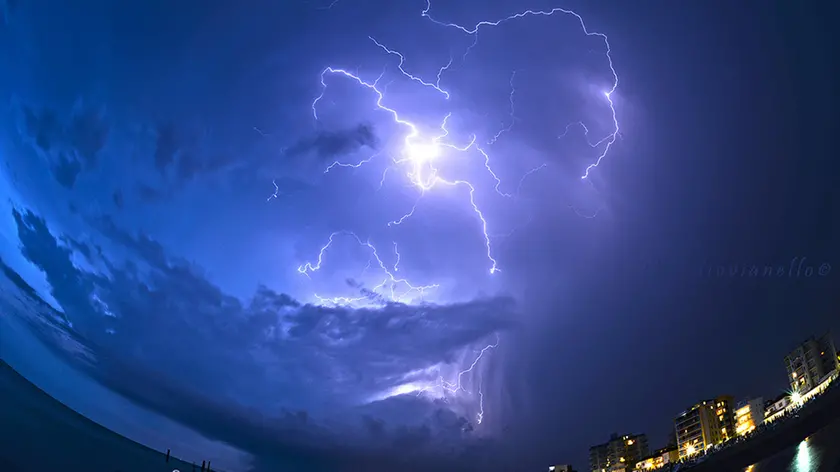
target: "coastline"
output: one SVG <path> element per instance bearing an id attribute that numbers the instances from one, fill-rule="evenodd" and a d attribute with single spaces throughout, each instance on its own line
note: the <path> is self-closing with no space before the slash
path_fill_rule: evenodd
<path id="1" fill-rule="evenodd" d="M 26 472 L 36 470 L 110 471 L 129 472 L 185 472 L 200 471 L 201 464 L 195 465 L 170 457 L 167 463 L 166 455 L 129 439 L 94 422 L 63 404 L 27 380 L 4 361 L 0 360 L 0 439 L 5 444 L 0 453 L 0 465 L 4 472 Z"/>
<path id="2" fill-rule="evenodd" d="M 840 419 L 840 388 L 835 387 L 826 392 L 807 407 L 799 410 L 798 417 L 789 418 L 777 429 L 769 430 L 742 443 L 734 445 L 710 455 L 706 460 L 697 464 L 684 468 L 680 470 L 696 472 L 740 470 L 766 459 L 781 451 L 796 446 L 804 439 Z"/>

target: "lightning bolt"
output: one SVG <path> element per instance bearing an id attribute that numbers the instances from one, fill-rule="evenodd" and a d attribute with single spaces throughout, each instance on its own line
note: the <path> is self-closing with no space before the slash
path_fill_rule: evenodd
<path id="1" fill-rule="evenodd" d="M 277 184 L 276 185 L 276 180 L 272 180 L 272 184 L 274 187 L 274 192 L 267 198 L 267 202 L 272 201 L 270 200 L 278 198 L 278 193 L 279 195 L 280 190 Z"/>
<path id="2" fill-rule="evenodd" d="M 491 349 L 495 349 L 499 344 L 499 338 L 497 334 L 497 341 L 493 344 L 489 344 L 479 351 L 479 353 L 468 368 L 458 373 L 454 382 L 449 382 L 440 377 L 437 385 L 436 386 L 453 394 L 462 390 L 466 391 L 463 385 L 463 376 L 473 371 L 486 352 Z"/>
<path id="3" fill-rule="evenodd" d="M 441 77 L 444 71 L 450 67 L 452 62 L 451 59 L 447 65 L 441 67 L 436 75 L 437 81 L 436 83 L 427 82 L 418 77 L 407 72 L 403 67 L 406 58 L 400 53 L 385 46 L 372 37 L 368 38 L 389 54 L 397 56 L 399 59 L 398 69 L 405 77 L 426 87 L 432 88 L 443 95 L 446 99 L 450 99 L 450 93 L 447 91 L 442 89 L 440 85 Z"/>
<path id="4" fill-rule="evenodd" d="M 501 195 L 509 196 L 498 191 L 501 181 L 489 165 L 489 157 L 486 152 L 476 146 L 476 138 L 474 134 L 466 145 L 460 146 L 444 141 L 450 134 L 446 126 L 451 113 L 444 116 L 439 125 L 440 133 L 428 138 L 423 137 L 418 125 L 402 118 L 398 111 L 383 104 L 386 95 L 377 87 L 382 75 L 372 82 L 367 82 L 357 75 L 345 69 L 328 67 L 319 74 L 322 91 L 314 100 L 311 106 L 314 119 L 318 119 L 317 105 L 323 99 L 327 89 L 326 76 L 336 75 L 353 81 L 374 93 L 377 97 L 376 104 L 378 109 L 392 115 L 393 121 L 409 130 L 404 139 L 401 159 L 395 159 L 395 165 L 404 165 L 404 175 L 419 191 L 421 196 L 439 185 L 446 186 L 462 186 L 468 189 L 469 203 L 480 223 L 488 260 L 490 264 L 489 273 L 494 274 L 499 272 L 498 263 L 493 256 L 491 244 L 487 231 L 488 224 L 483 212 L 478 206 L 475 199 L 475 186 L 467 180 L 446 180 L 440 176 L 434 162 L 445 148 L 460 152 L 465 152 L 475 147 L 485 158 L 485 166 L 497 183 L 496 189 Z M 411 211 L 391 224 L 400 224 L 413 214 L 416 204 Z"/>
<path id="5" fill-rule="evenodd" d="M 321 269 L 326 255 L 338 236 L 346 235 L 350 237 L 358 244 L 370 250 L 372 259 L 386 276 L 386 280 L 371 289 L 374 294 L 387 285 L 391 286 L 389 296 L 392 301 L 400 302 L 404 301 L 411 295 L 415 294 L 422 296 L 426 291 L 438 288 L 439 284 L 419 285 L 414 285 L 406 279 L 395 276 L 393 271 L 389 269 L 379 255 L 377 248 L 369 241 L 362 240 L 359 236 L 352 232 L 346 231 L 338 231 L 331 234 L 327 243 L 322 246 L 315 263 L 308 262 L 297 267 L 298 272 L 306 276 Z M 343 297 L 331 298 L 320 297 L 316 293 L 315 297 L 321 301 L 328 301 L 334 304 L 344 303 L 349 304 L 367 299 L 370 297 L 348 298 Z"/>
<path id="6" fill-rule="evenodd" d="M 343 167 L 358 168 L 365 164 L 369 163 L 376 157 L 381 153 L 377 153 L 367 158 L 362 160 L 357 163 L 346 163 L 335 161 L 326 168 L 324 172 L 325 174 L 335 167 Z"/>
<path id="7" fill-rule="evenodd" d="M 334 78 L 351 81 L 375 96 L 376 109 L 391 117 L 394 123 L 405 129 L 402 146 L 383 171 L 377 191 L 382 188 L 389 172 L 399 173 L 417 190 L 418 196 L 411 208 L 399 218 L 387 223 L 388 227 L 400 225 L 414 215 L 422 198 L 428 193 L 442 187 L 464 188 L 469 206 L 478 220 L 485 248 L 490 275 L 500 271 L 491 243 L 487 220 L 475 197 L 476 185 L 466 180 L 448 180 L 441 175 L 436 163 L 454 153 L 480 155 L 486 170 L 495 182 L 494 191 L 502 197 L 519 196 L 524 182 L 529 176 L 547 166 L 543 164 L 530 170 L 521 176 L 513 194 L 502 191 L 502 181 L 492 167 L 490 154 L 479 146 L 475 133 L 468 140 L 459 144 L 450 141 L 447 125 L 451 113 L 441 117 L 438 127 L 439 133 L 426 133 L 420 130 L 427 128 L 407 119 L 395 108 L 386 104 L 386 86 L 379 87 L 385 71 L 374 81 L 364 80 L 359 73 L 343 68 L 330 66 L 323 69 L 320 74 L 321 93 L 311 103 L 312 117 L 319 121 L 318 106 L 328 91 L 328 78 Z M 441 21 L 432 16 L 431 0 L 427 0 L 420 17 L 442 27 L 456 29 L 474 39 L 461 57 L 465 58 L 478 43 L 480 30 L 496 27 L 508 22 L 539 16 L 570 15 L 577 20 L 585 36 L 601 38 L 605 47 L 605 54 L 613 80 L 610 88 L 602 91 L 604 100 L 610 111 L 613 128 L 607 135 L 596 141 L 590 140 L 588 127 L 582 122 L 569 123 L 559 138 L 564 138 L 575 124 L 581 128 L 589 146 L 599 151 L 596 159 L 584 168 L 581 179 L 588 179 L 608 155 L 620 132 L 613 95 L 618 88 L 619 78 L 614 66 L 610 42 L 606 35 L 589 29 L 581 16 L 574 11 L 561 8 L 542 10 L 526 10 L 495 20 L 482 20 L 470 27 Z M 331 234 L 327 243 L 321 247 L 316 261 L 301 264 L 297 271 L 306 276 L 321 269 L 327 253 L 339 235 L 347 236 L 370 251 L 371 258 L 365 271 L 375 262 L 384 276 L 383 282 L 371 289 L 372 294 L 388 296 L 392 301 L 403 301 L 410 297 L 438 287 L 438 284 L 414 285 L 405 278 L 397 277 L 401 256 L 396 242 L 393 243 L 396 261 L 390 270 L 382 260 L 376 247 L 368 240 L 363 240 L 353 232 L 339 231 Z M 442 86 L 442 78 L 454 63 L 451 54 L 448 62 L 437 70 L 434 80 L 427 80 L 408 71 L 405 56 L 369 35 L 370 41 L 387 55 L 397 59 L 396 69 L 407 79 L 439 95 L 445 100 L 451 99 L 451 92 Z M 432 384 L 418 390 L 417 396 L 434 389 L 453 394 L 461 392 L 470 393 L 464 388 L 463 377 L 473 371 L 487 352 L 497 347 L 499 343 L 498 334 L 496 343 L 486 345 L 477 355 L 468 368 L 458 373 L 454 380 L 448 381 L 441 376 Z M 516 92 L 514 71 L 510 76 L 509 121 L 485 144 L 494 145 L 503 134 L 511 131 L 517 121 L 514 97 Z M 367 300 L 370 296 L 325 298 L 315 295 L 322 303 L 350 304 Z M 374 159 L 375 155 L 356 163 L 334 162 L 325 169 L 326 174 L 336 167 L 358 168 Z M 484 421 L 484 395 L 479 380 L 478 393 L 479 411 L 475 418 L 479 425 Z M 276 198 L 279 191 L 275 182 L 275 192 L 269 199 Z"/>
<path id="8" fill-rule="evenodd" d="M 589 30 L 582 16 L 571 10 L 560 8 L 554 8 L 547 10 L 527 10 L 493 21 L 484 20 L 477 23 L 472 27 L 468 27 L 454 23 L 448 23 L 437 20 L 430 15 L 431 7 L 431 0 L 427 0 L 426 8 L 422 11 L 421 15 L 436 24 L 443 26 L 457 29 L 475 38 L 474 42 L 470 49 L 478 44 L 478 33 L 481 28 L 495 27 L 507 22 L 532 16 L 551 16 L 558 13 L 574 16 L 578 21 L 585 35 L 597 37 L 603 40 L 606 50 L 606 56 L 613 79 L 612 87 L 602 92 L 609 106 L 614 130 L 598 143 L 605 143 L 603 150 L 594 162 L 586 167 L 580 179 L 587 179 L 592 171 L 597 168 L 606 156 L 617 139 L 620 129 L 614 102 L 612 96 L 619 86 L 619 77 L 614 66 L 610 42 L 606 34 Z"/>
<path id="9" fill-rule="evenodd" d="M 490 145 L 494 144 L 500 137 L 503 133 L 511 131 L 516 121 L 515 112 L 514 95 L 516 91 L 514 84 L 514 80 L 516 75 L 516 71 L 513 71 L 509 83 L 510 83 L 511 91 L 509 95 L 510 113 L 510 122 L 508 126 L 501 129 L 493 137 L 488 143 Z"/>
<path id="10" fill-rule="evenodd" d="M 318 8 L 321 10 L 329 10 L 333 8 L 340 0 L 332 0 L 332 1 L 329 5 L 321 7 Z"/>
<path id="11" fill-rule="evenodd" d="M 479 425 L 483 422 L 484 416 L 484 400 L 483 393 L 481 387 L 481 382 L 478 389 L 479 399 L 479 412 L 476 416 L 476 420 Z"/>
<path id="12" fill-rule="evenodd" d="M 518 186 L 517 184 L 516 194 L 517 196 L 521 194 L 521 190 L 522 186 L 527 178 L 528 177 L 542 169 L 546 168 L 548 164 L 544 163 L 534 168 L 525 173 L 520 179 Z"/>
<path id="13" fill-rule="evenodd" d="M 455 377 L 453 381 L 446 381 L 443 376 L 439 376 L 436 382 L 426 386 L 417 391 L 416 396 L 420 396 L 428 392 L 436 390 L 451 394 L 456 394 L 460 391 L 470 394 L 463 385 L 463 377 L 467 374 L 471 373 L 479 364 L 487 351 L 497 348 L 500 342 L 500 338 L 497 333 L 495 343 L 487 345 L 480 350 L 468 368 L 459 372 Z M 479 381 L 478 389 L 479 401 L 479 411 L 476 416 L 477 424 L 481 424 L 484 418 L 484 408 L 483 393 L 481 389 L 481 381 Z"/>

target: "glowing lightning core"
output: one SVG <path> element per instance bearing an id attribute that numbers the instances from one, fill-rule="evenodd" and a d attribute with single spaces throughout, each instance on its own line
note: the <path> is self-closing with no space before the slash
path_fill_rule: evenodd
<path id="1" fill-rule="evenodd" d="M 377 97 L 377 108 L 390 114 L 395 122 L 409 129 L 405 137 L 400 159 L 395 159 L 395 164 L 406 166 L 405 175 L 414 186 L 423 194 L 439 185 L 452 186 L 463 186 L 468 189 L 470 205 L 480 221 L 485 244 L 487 257 L 491 264 L 489 271 L 493 274 L 499 271 L 498 264 L 492 254 L 491 242 L 487 230 L 488 225 L 483 213 L 479 208 L 475 200 L 475 186 L 467 180 L 446 180 L 439 176 L 435 161 L 444 152 L 444 148 L 460 152 L 466 152 L 475 146 L 476 139 L 474 135 L 466 146 L 459 146 L 443 141 L 449 134 L 446 124 L 451 114 L 444 115 L 439 127 L 442 133 L 424 139 L 417 125 L 402 118 L 396 110 L 383 104 L 385 98 L 384 93 L 377 86 L 381 76 L 374 82 L 367 82 L 355 74 L 340 68 L 326 67 L 321 74 L 322 93 L 311 104 L 313 115 L 318 120 L 317 104 L 322 100 L 327 89 L 326 78 L 327 74 L 343 76 L 372 91 Z M 497 182 L 497 191 L 500 181 L 489 165 L 489 155 L 478 147 L 475 148 L 485 157 L 485 166 Z M 402 222 L 413 213 L 413 209 L 398 221 Z"/>
<path id="2" fill-rule="evenodd" d="M 428 192 L 439 186 L 467 187 L 470 205 L 481 224 L 491 275 L 499 271 L 491 246 L 487 220 L 475 200 L 475 185 L 465 180 L 447 180 L 439 175 L 437 162 L 454 152 L 462 153 L 476 152 L 482 156 L 485 167 L 495 181 L 494 192 L 505 197 L 513 196 L 500 190 L 502 182 L 491 167 L 489 154 L 477 145 L 475 135 L 464 145 L 458 146 L 447 141 L 449 134 L 447 127 L 448 113 L 439 123 L 440 134 L 425 136 L 418 125 L 401 117 L 397 110 L 385 105 L 384 88 L 378 87 L 385 71 L 373 82 L 364 81 L 359 75 L 342 68 L 326 67 L 320 74 L 321 92 L 311 104 L 313 117 L 318 120 L 317 106 L 327 91 L 327 76 L 337 76 L 354 82 L 376 95 L 376 107 L 391 116 L 395 122 L 406 129 L 402 148 L 383 173 L 380 182 L 381 188 L 389 171 L 398 169 L 419 192 L 418 199 L 408 212 L 396 220 L 389 222 L 388 226 L 399 225 L 414 214 L 420 199 Z M 570 125 L 578 124 L 583 128 L 588 144 L 593 148 L 602 148 L 596 160 L 586 167 L 581 178 L 586 180 L 607 155 L 618 137 L 619 127 L 613 97 L 619 82 L 613 63 L 611 46 L 606 35 L 588 29 L 582 17 L 573 11 L 560 8 L 545 10 L 527 10 L 493 21 L 482 20 L 471 27 L 439 21 L 431 16 L 432 1 L 428 0 L 421 16 L 438 25 L 459 30 L 475 39 L 463 56 L 478 44 L 478 34 L 481 29 L 495 27 L 507 22 L 533 16 L 551 16 L 558 13 L 573 16 L 577 19 L 585 35 L 601 38 L 606 48 L 606 56 L 613 79 L 611 87 L 602 93 L 610 110 L 613 129 L 608 135 L 594 143 L 589 140 L 589 129 L 581 122 L 569 124 L 561 137 L 568 133 Z M 391 270 L 386 266 L 373 245 L 350 232 L 337 232 L 330 235 L 329 241 L 321 248 L 316 263 L 304 263 L 297 270 L 305 276 L 320 269 L 326 253 L 338 235 L 349 235 L 360 245 L 371 250 L 371 261 L 375 261 L 385 276 L 385 281 L 373 288 L 373 293 L 390 283 L 390 299 L 400 302 L 413 293 L 421 293 L 438 285 L 414 286 L 407 279 L 395 277 L 401 257 L 395 242 L 394 249 L 396 260 Z M 438 69 L 435 81 L 425 80 L 408 72 L 405 67 L 406 56 L 369 36 L 375 45 L 389 55 L 399 58 L 397 68 L 404 77 L 449 99 L 451 95 L 441 84 L 442 75 L 449 70 L 453 59 Z M 411 389 L 418 390 L 418 395 L 435 388 L 454 394 L 464 390 L 461 377 L 473 371 L 485 352 L 498 346 L 498 341 L 483 348 L 469 367 L 459 373 L 454 381 L 450 382 L 440 377 L 436 384 L 420 388 L 402 386 L 398 391 L 403 393 Z M 510 122 L 486 144 L 493 145 L 502 134 L 511 130 L 517 120 L 514 111 L 514 72 L 510 79 Z M 376 155 L 356 163 L 341 163 L 336 161 L 326 169 L 325 174 L 335 167 L 357 168 L 375 159 Z M 484 395 L 479 381 L 478 392 L 480 410 L 476 418 L 478 425 L 484 420 Z M 341 304 L 358 302 L 367 297 L 329 299 L 318 297 L 320 301 Z M 523 182 L 527 176 L 547 166 L 543 164 L 522 175 L 514 195 L 518 195 Z M 269 199 L 276 198 L 279 190 L 275 183 L 275 192 Z M 403 287 L 402 293 L 397 293 L 397 287 Z"/>
<path id="3" fill-rule="evenodd" d="M 444 147 L 464 153 L 474 147 L 484 158 L 485 167 L 496 182 L 494 189 L 498 194 L 507 197 L 512 195 L 500 190 L 501 180 L 491 168 L 489 155 L 475 144 L 475 135 L 466 146 L 460 147 L 441 141 L 449 135 L 446 124 L 450 115 L 446 115 L 440 124 L 441 134 L 431 138 L 423 137 L 417 125 L 402 118 L 396 110 L 384 105 L 385 95 L 377 86 L 385 71 L 373 83 L 364 81 L 359 75 L 340 68 L 326 67 L 319 76 L 323 91 L 312 103 L 313 116 L 318 120 L 317 105 L 322 99 L 327 89 L 325 78 L 327 74 L 344 76 L 375 93 L 377 97 L 376 106 L 391 115 L 396 123 L 408 128 L 400 158 L 393 163 L 406 165 L 405 177 L 420 190 L 421 196 L 439 184 L 451 186 L 465 186 L 469 189 L 470 203 L 481 223 L 491 275 L 498 272 L 498 263 L 493 257 L 490 239 L 487 230 L 487 222 L 474 199 L 475 185 L 465 180 L 448 181 L 439 176 L 434 163 L 440 156 Z M 494 27 L 506 22 L 530 16 L 549 16 L 560 13 L 574 16 L 578 20 L 585 35 L 599 37 L 604 41 L 608 63 L 614 80 L 611 89 L 603 93 L 609 105 L 614 126 L 610 134 L 591 146 L 597 147 L 605 143 L 603 150 L 594 162 L 586 167 L 581 179 L 586 179 L 607 155 L 619 132 L 619 126 L 612 96 L 618 85 L 618 76 L 614 68 L 609 40 L 605 34 L 589 31 L 582 17 L 573 11 L 560 8 L 545 10 L 528 10 L 494 21 L 479 21 L 472 29 L 458 24 L 441 22 L 430 15 L 431 1 L 427 0 L 426 7 L 420 15 L 436 24 L 457 29 L 476 38 L 470 48 L 477 46 L 479 30 L 483 27 Z M 374 44 L 388 54 L 399 58 L 398 68 L 402 75 L 441 94 L 447 100 L 451 93 L 440 87 L 441 75 L 450 67 L 452 60 L 439 69 L 436 82 L 432 83 L 410 73 L 404 68 L 405 56 L 399 52 L 389 48 L 374 38 L 368 37 Z M 489 143 L 495 142 L 504 131 L 509 131 L 515 122 L 513 96 L 515 92 L 514 83 L 515 70 L 511 77 L 510 109 L 511 121 L 509 126 L 499 131 Z M 325 173 L 336 166 L 357 168 L 373 159 L 374 156 L 355 164 L 335 162 L 327 168 Z M 389 223 L 389 226 L 400 224 L 415 213 L 416 204 L 400 218 Z M 542 165 L 526 173 L 520 181 L 520 186 L 525 177 L 545 166 Z M 384 182 L 389 166 L 383 173 L 380 185 Z M 589 129 L 580 121 L 587 136 Z"/>

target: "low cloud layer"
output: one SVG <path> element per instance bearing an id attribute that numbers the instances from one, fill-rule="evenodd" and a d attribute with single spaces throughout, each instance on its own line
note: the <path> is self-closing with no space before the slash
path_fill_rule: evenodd
<path id="1" fill-rule="evenodd" d="M 105 255 L 101 247 L 52 234 L 44 220 L 29 211 L 14 211 L 24 256 L 45 273 L 54 297 L 92 356 L 82 358 L 88 370 L 111 388 L 205 434 L 254 454 L 265 467 L 282 464 L 308 467 L 335 466 L 336 461 L 396 461 L 396 450 L 412 449 L 412 462 L 440 455 L 446 445 L 453 460 L 482 442 L 474 432 L 476 422 L 448 404 L 411 393 L 371 403 L 372 395 L 403 385 L 407 379 L 434 382 L 431 376 L 416 373 L 433 366 L 461 362 L 465 347 L 479 347 L 501 330 L 512 328 L 514 307 L 510 299 L 492 298 L 454 305 L 409 306 L 394 303 L 371 309 L 313 306 L 260 286 L 247 302 L 228 295 L 201 275 L 199 268 L 172 257 L 153 239 L 123 232 L 107 217 L 95 222 L 107 244 L 127 250 L 129 263 L 120 264 Z"/>

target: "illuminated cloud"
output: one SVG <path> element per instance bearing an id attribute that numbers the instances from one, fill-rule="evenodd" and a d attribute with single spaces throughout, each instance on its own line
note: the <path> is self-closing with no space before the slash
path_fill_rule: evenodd
<path id="1" fill-rule="evenodd" d="M 118 229 L 109 218 L 101 220 L 99 226 L 110 243 L 115 243 L 134 256 L 122 267 L 84 243 L 54 236 L 42 219 L 30 212 L 14 212 L 24 256 L 45 272 L 55 298 L 90 354 L 82 359 L 92 375 L 122 394 L 212 437 L 256 454 L 274 447 L 313 459 L 329 448 L 336 454 L 386 456 L 395 448 L 413 446 L 419 455 L 439 452 L 443 444 L 460 444 L 459 450 L 476 441 L 474 420 L 460 415 L 439 399 L 420 396 L 414 391 L 372 403 L 373 396 L 400 386 L 412 371 L 415 380 L 434 385 L 434 375 L 420 376 L 417 372 L 457 360 L 465 347 L 474 346 L 514 326 L 512 300 L 494 297 L 461 304 L 408 306 L 392 302 L 379 308 L 326 307 L 308 304 L 261 286 L 246 303 L 226 294 L 185 261 L 168 257 L 160 245 L 146 236 L 133 236 Z M 106 266 L 107 274 L 88 273 L 73 262 L 77 253 L 92 266 Z M 27 285 L 16 278 L 19 288 Z"/>
<path id="2" fill-rule="evenodd" d="M 174 11 L 155 16 L 179 26 L 142 39 L 102 38 L 96 15 L 85 15 L 75 28 L 86 32 L 89 43 L 109 42 L 115 51 L 165 51 L 116 67 L 108 110 L 111 121 L 97 128 L 96 115 L 25 108 L 25 141 L 45 156 L 57 188 L 40 191 L 38 162 L 15 165 L 27 172 L 26 203 L 14 216 L 24 256 L 42 271 L 64 313 L 55 329 L 75 335 L 89 354 L 73 357 L 102 383 L 147 407 L 252 453 L 268 468 L 283 454 L 311 464 L 319 456 L 352 458 L 358 466 L 412 449 L 418 456 L 404 459 L 419 467 L 423 455 L 464 460 L 473 454 L 491 457 L 486 442 L 517 410 L 506 411 L 502 400 L 505 332 L 522 321 L 508 293 L 548 275 L 521 268 L 520 259 L 541 258 L 510 236 L 529 224 L 545 226 L 560 212 L 569 213 L 568 194 L 595 186 L 586 178 L 617 137 L 613 98 L 616 82 L 606 36 L 589 32 L 575 13 L 562 10 L 531 11 L 465 26 L 443 22 L 449 13 L 418 4 L 401 12 L 356 12 L 358 5 L 341 2 L 308 18 L 262 5 L 260 15 L 246 9 L 203 9 L 194 29 L 179 27 L 188 20 Z M 344 24 L 353 34 L 324 35 L 281 43 L 264 40 L 287 28 L 277 18 Z M 557 48 L 545 48 L 546 38 L 509 38 L 507 27 L 532 21 L 551 26 Z M 253 36 L 230 35 L 232 47 L 214 48 L 221 26 L 239 24 L 238 14 L 252 27 Z M 89 95 L 85 73 L 66 79 L 73 94 Z M 554 74 L 559 65 L 575 64 L 585 56 L 575 75 Z M 383 31 L 377 24 L 401 25 L 399 33 Z M 47 78 L 63 72 L 46 60 Z M 96 151 L 105 138 L 116 148 Z M 549 78 L 557 94 L 544 94 Z M 34 297 L 21 278 L 15 284 Z"/>

